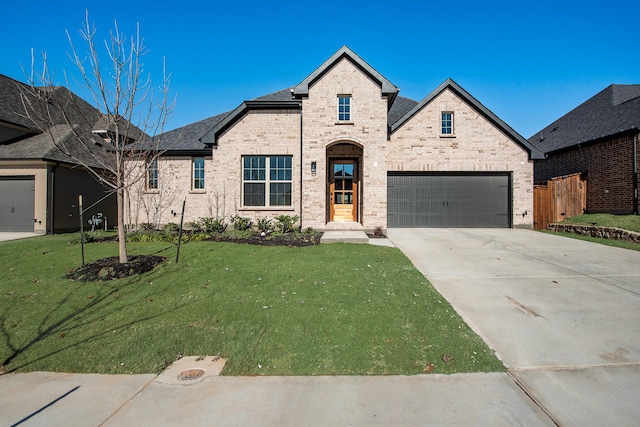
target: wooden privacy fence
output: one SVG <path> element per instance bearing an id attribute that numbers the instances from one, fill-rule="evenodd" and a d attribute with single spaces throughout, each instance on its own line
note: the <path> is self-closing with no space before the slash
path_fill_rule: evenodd
<path id="1" fill-rule="evenodd" d="M 578 173 L 561 177 L 557 177 L 550 180 L 545 184 L 538 185 L 534 185 L 534 228 L 537 230 L 547 229 L 548 224 L 560 221 L 566 218 L 583 214 L 586 208 L 586 181 Z"/>

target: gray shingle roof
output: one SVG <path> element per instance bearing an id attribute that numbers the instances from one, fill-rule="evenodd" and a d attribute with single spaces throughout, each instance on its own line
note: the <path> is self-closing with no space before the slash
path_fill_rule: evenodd
<path id="1" fill-rule="evenodd" d="M 640 85 L 611 85 L 606 88 L 568 113 L 530 137 L 529 141 L 545 153 L 561 150 L 583 143 L 627 131 L 634 128 L 640 128 Z"/>
<path id="2" fill-rule="evenodd" d="M 94 107 L 64 87 L 33 87 L 0 74 L 0 159 L 17 160 L 21 159 L 55 161 L 73 164 L 83 164 L 91 167 L 102 168 L 111 160 L 111 147 L 101 136 L 99 131 L 110 133 L 113 129 L 113 121 Z M 131 124 L 127 135 L 134 138 L 144 136 L 143 132 Z M 21 127 L 21 132 L 14 131 L 15 126 Z M 123 128 L 123 121 L 119 120 L 121 133 Z"/>
<path id="3" fill-rule="evenodd" d="M 172 151 L 204 150 L 207 146 L 216 142 L 216 135 L 229 127 L 248 110 L 266 108 L 301 108 L 294 106 L 296 100 L 308 95 L 309 86 L 320 77 L 338 61 L 346 57 L 381 85 L 381 94 L 388 96 L 390 104 L 388 114 L 388 125 L 392 132 L 408 120 L 439 93 L 447 87 L 452 88 L 477 110 L 530 153 L 531 158 L 543 158 L 542 153 L 533 145 L 525 139 L 450 79 L 420 102 L 397 95 L 399 89 L 376 71 L 347 47 L 345 45 L 333 55 L 297 86 L 281 90 L 243 102 L 233 111 L 209 118 L 166 133 L 160 136 L 163 140 L 162 145 L 166 150 L 170 145 Z"/>
<path id="4" fill-rule="evenodd" d="M 155 137 L 160 139 L 158 142 L 158 149 L 172 151 L 193 151 L 204 150 L 207 146 L 199 140 L 208 132 L 215 127 L 226 117 L 231 113 L 226 112 L 167 132 Z"/>
<path id="5" fill-rule="evenodd" d="M 1 121 L 35 130 L 33 122 L 28 118 L 24 116 L 24 110 L 21 97 L 22 91 L 26 91 L 29 86 L 3 75 L 0 75 L 0 121 Z"/>

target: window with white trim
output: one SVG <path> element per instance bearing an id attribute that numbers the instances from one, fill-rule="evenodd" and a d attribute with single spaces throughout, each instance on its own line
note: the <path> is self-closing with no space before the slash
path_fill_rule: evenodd
<path id="1" fill-rule="evenodd" d="M 443 135 L 448 136 L 453 135 L 453 112 L 442 112 L 441 115 L 441 135 Z"/>
<path id="2" fill-rule="evenodd" d="M 339 95 L 338 98 L 338 121 L 351 121 L 351 95 Z"/>
<path id="3" fill-rule="evenodd" d="M 201 157 L 197 157 L 192 160 L 193 167 L 192 168 L 192 190 L 200 190 L 205 188 L 205 159 Z"/>
<path id="4" fill-rule="evenodd" d="M 242 186 L 243 196 L 243 206 L 292 206 L 292 156 L 243 156 L 242 160 L 243 164 L 243 181 Z"/>
<path id="5" fill-rule="evenodd" d="M 148 160 L 147 167 L 146 178 L 146 188 L 149 190 L 158 190 L 158 158 L 154 159 Z"/>

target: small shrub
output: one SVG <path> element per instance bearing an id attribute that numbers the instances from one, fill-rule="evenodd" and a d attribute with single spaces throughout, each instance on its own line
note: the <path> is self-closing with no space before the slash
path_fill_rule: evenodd
<path id="1" fill-rule="evenodd" d="M 257 220 L 257 224 L 256 225 L 258 229 L 258 231 L 268 233 L 272 232 L 274 229 L 274 225 L 272 220 L 268 218 L 261 218 Z"/>
<path id="2" fill-rule="evenodd" d="M 179 230 L 179 225 L 176 223 L 171 222 L 164 225 L 163 230 L 166 233 L 170 234 L 177 233 Z"/>
<path id="3" fill-rule="evenodd" d="M 295 226 L 299 219 L 299 216 L 279 215 L 281 216 L 276 217 L 275 222 L 276 222 L 275 227 L 279 232 L 284 233 L 290 233 L 296 230 Z"/>
<path id="4" fill-rule="evenodd" d="M 139 225 L 139 230 L 146 230 L 144 231 L 154 230 L 154 228 L 153 224 L 149 223 L 142 223 L 140 224 Z"/>
<path id="5" fill-rule="evenodd" d="M 96 242 L 104 240 L 110 237 L 113 237 L 113 233 L 102 230 L 97 230 L 95 231 L 90 231 L 84 232 L 84 242 L 87 243 Z M 79 232 L 70 239 L 69 244 L 81 244 L 81 236 Z"/>
<path id="6" fill-rule="evenodd" d="M 252 228 L 253 224 L 250 218 L 244 217 L 238 215 L 234 215 L 234 216 L 230 218 L 231 223 L 233 226 L 234 230 L 239 231 L 243 231 L 248 230 Z"/>
<path id="7" fill-rule="evenodd" d="M 384 229 L 380 226 L 376 227 L 375 227 L 373 231 L 373 235 L 376 237 L 385 237 Z"/>
<path id="8" fill-rule="evenodd" d="M 217 234 L 222 233 L 227 229 L 227 225 L 222 217 L 203 217 L 198 220 L 199 227 L 201 231 L 205 233 L 215 233 Z"/>
<path id="9" fill-rule="evenodd" d="M 198 233 L 202 231 L 202 228 L 200 223 L 196 221 L 192 221 L 194 222 L 190 222 L 186 223 L 186 228 L 190 230 L 195 233 Z"/>

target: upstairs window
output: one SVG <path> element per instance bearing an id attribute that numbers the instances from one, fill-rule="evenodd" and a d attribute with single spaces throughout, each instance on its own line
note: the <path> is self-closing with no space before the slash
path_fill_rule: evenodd
<path id="1" fill-rule="evenodd" d="M 347 95 L 338 95 L 338 121 L 351 121 L 351 96 Z"/>
<path id="2" fill-rule="evenodd" d="M 243 206 L 292 206 L 292 156 L 243 156 Z"/>
<path id="3" fill-rule="evenodd" d="M 453 135 L 453 112 L 442 112 L 441 117 L 441 135 L 448 136 Z"/>
<path id="4" fill-rule="evenodd" d="M 192 187 L 193 190 L 199 190 L 205 188 L 205 162 L 204 158 L 193 158 Z"/>
<path id="5" fill-rule="evenodd" d="M 147 175 L 146 184 L 147 184 L 146 188 L 149 190 L 158 190 L 158 159 L 153 159 L 148 161 L 147 168 Z"/>

